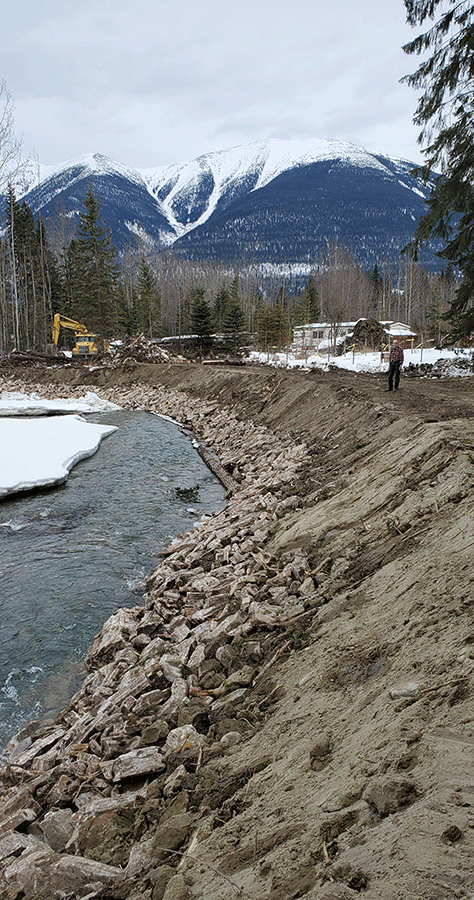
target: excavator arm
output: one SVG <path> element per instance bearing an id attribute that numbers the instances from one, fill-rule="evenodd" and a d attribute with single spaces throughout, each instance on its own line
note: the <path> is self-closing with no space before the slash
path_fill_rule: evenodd
<path id="1" fill-rule="evenodd" d="M 73 330 L 78 334 L 89 334 L 88 330 L 86 326 L 67 317 L 63 317 L 59 314 L 55 314 L 53 319 L 52 338 L 53 345 L 57 347 L 60 330 L 61 327 Z"/>

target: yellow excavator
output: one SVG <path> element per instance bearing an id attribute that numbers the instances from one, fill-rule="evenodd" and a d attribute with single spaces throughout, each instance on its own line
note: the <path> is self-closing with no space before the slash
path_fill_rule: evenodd
<path id="1" fill-rule="evenodd" d="M 97 357 L 102 352 L 108 350 L 109 344 L 96 334 L 90 332 L 85 325 L 67 317 L 62 316 L 58 313 L 54 315 L 52 333 L 52 342 L 56 352 L 61 327 L 74 330 L 76 343 L 72 350 L 73 358 L 82 358 L 84 359 Z"/>

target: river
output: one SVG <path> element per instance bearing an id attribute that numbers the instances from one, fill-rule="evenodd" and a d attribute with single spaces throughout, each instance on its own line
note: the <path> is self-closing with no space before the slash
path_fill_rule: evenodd
<path id="1" fill-rule="evenodd" d="M 210 514 L 224 505 L 224 488 L 205 466 L 189 439 L 175 424 L 146 412 L 122 410 L 86 416 L 90 421 L 117 425 L 119 430 L 103 440 L 97 454 L 74 467 L 64 485 L 42 492 L 15 496 L 0 503 L 0 748 L 27 720 L 55 716 L 79 686 L 84 673 L 83 660 L 95 634 L 117 608 L 142 602 L 140 581 L 153 568 L 163 547 L 177 534 L 188 529 L 204 514 Z"/>

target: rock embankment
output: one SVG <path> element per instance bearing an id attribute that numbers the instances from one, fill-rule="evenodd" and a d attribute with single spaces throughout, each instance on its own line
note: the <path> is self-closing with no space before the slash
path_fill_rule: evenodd
<path id="1" fill-rule="evenodd" d="M 83 687 L 55 722 L 35 724 L 22 735 L 0 777 L 0 900 L 143 900 L 297 900 L 447 900 L 474 897 L 474 760 L 473 546 L 474 438 L 472 391 L 462 378 L 456 384 L 406 379 L 396 397 L 384 395 L 382 379 L 334 374 L 322 377 L 257 370 L 233 373 L 210 366 L 128 367 L 49 375 L 52 394 L 93 388 L 109 399 L 167 414 L 187 425 L 223 466 L 230 492 L 227 507 L 172 543 L 148 580 L 146 605 L 113 615 L 92 644 Z M 23 386 L 32 390 L 37 373 L 22 375 Z M 49 389 L 46 374 L 40 381 L 42 393 Z"/>

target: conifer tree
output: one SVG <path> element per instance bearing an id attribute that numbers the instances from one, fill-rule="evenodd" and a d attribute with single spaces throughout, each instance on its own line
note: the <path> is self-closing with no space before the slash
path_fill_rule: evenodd
<path id="1" fill-rule="evenodd" d="M 230 300 L 230 294 L 228 290 L 224 285 L 219 290 L 215 297 L 212 310 L 215 329 L 218 333 L 222 333 L 224 329 L 223 323 Z"/>
<path id="2" fill-rule="evenodd" d="M 60 292 L 59 276 L 53 256 L 49 249 L 43 222 L 41 217 L 35 222 L 31 208 L 23 201 L 20 205 L 16 200 L 13 190 L 10 186 L 7 203 L 7 222 L 5 247 L 8 247 L 7 260 L 8 277 L 4 295 L 9 298 L 9 306 L 3 302 L 2 314 L 10 324 L 10 334 L 13 334 L 13 343 L 19 348 L 29 350 L 38 350 L 44 353 L 51 338 L 52 312 L 52 302 L 58 300 Z"/>
<path id="3" fill-rule="evenodd" d="M 119 268 L 117 262 L 116 251 L 111 240 L 111 230 L 104 222 L 101 216 L 101 204 L 89 184 L 84 201 L 85 212 L 81 213 L 76 238 L 70 243 L 67 254 L 66 265 L 68 303 L 71 317 L 87 326 L 90 330 L 107 337 L 120 332 L 124 329 L 125 309 L 119 286 Z"/>
<path id="4" fill-rule="evenodd" d="M 315 280 L 313 276 L 309 275 L 305 286 L 302 291 L 300 296 L 295 305 L 294 312 L 294 325 L 302 325 L 317 322 L 319 314 L 319 296 Z"/>
<path id="5" fill-rule="evenodd" d="M 139 264 L 135 305 L 136 305 L 136 328 L 144 333 L 150 338 L 160 336 L 161 332 L 161 301 L 159 288 L 154 273 L 144 258 L 141 256 Z"/>
<path id="6" fill-rule="evenodd" d="M 416 259 L 417 246 L 433 238 L 440 238 L 445 245 L 439 256 L 457 266 L 462 274 L 462 281 L 447 313 L 451 324 L 453 338 L 469 336 L 474 329 L 474 143 L 472 138 L 474 127 L 474 5 L 466 0 L 404 0 L 409 24 L 413 26 L 434 23 L 403 48 L 409 54 L 431 54 L 423 60 L 416 71 L 403 79 L 421 93 L 413 120 L 421 127 L 419 140 L 426 158 L 423 173 L 427 180 L 432 169 L 442 172 L 436 180 L 428 202 L 428 212 L 419 223 L 411 250 Z"/>
<path id="7" fill-rule="evenodd" d="M 205 299 L 205 292 L 204 288 L 194 288 L 189 292 L 191 325 L 195 339 L 195 343 L 200 352 L 205 353 L 209 351 L 213 343 L 212 334 L 212 316 L 210 307 L 208 303 Z"/>
<path id="8" fill-rule="evenodd" d="M 265 306 L 259 311 L 257 319 L 257 339 L 258 345 L 264 349 L 281 349 L 287 341 L 289 334 L 289 327 L 286 312 L 281 302 L 271 306 Z"/>
<path id="9" fill-rule="evenodd" d="M 371 287 L 370 308 L 376 313 L 374 314 L 382 316 L 382 305 L 384 286 L 383 278 L 381 275 L 377 264 L 376 263 L 370 275 Z"/>
<path id="10" fill-rule="evenodd" d="M 231 298 L 228 304 L 223 321 L 223 329 L 229 349 L 236 355 L 243 342 L 243 333 L 245 326 L 245 317 L 240 304 L 237 298 Z"/>

